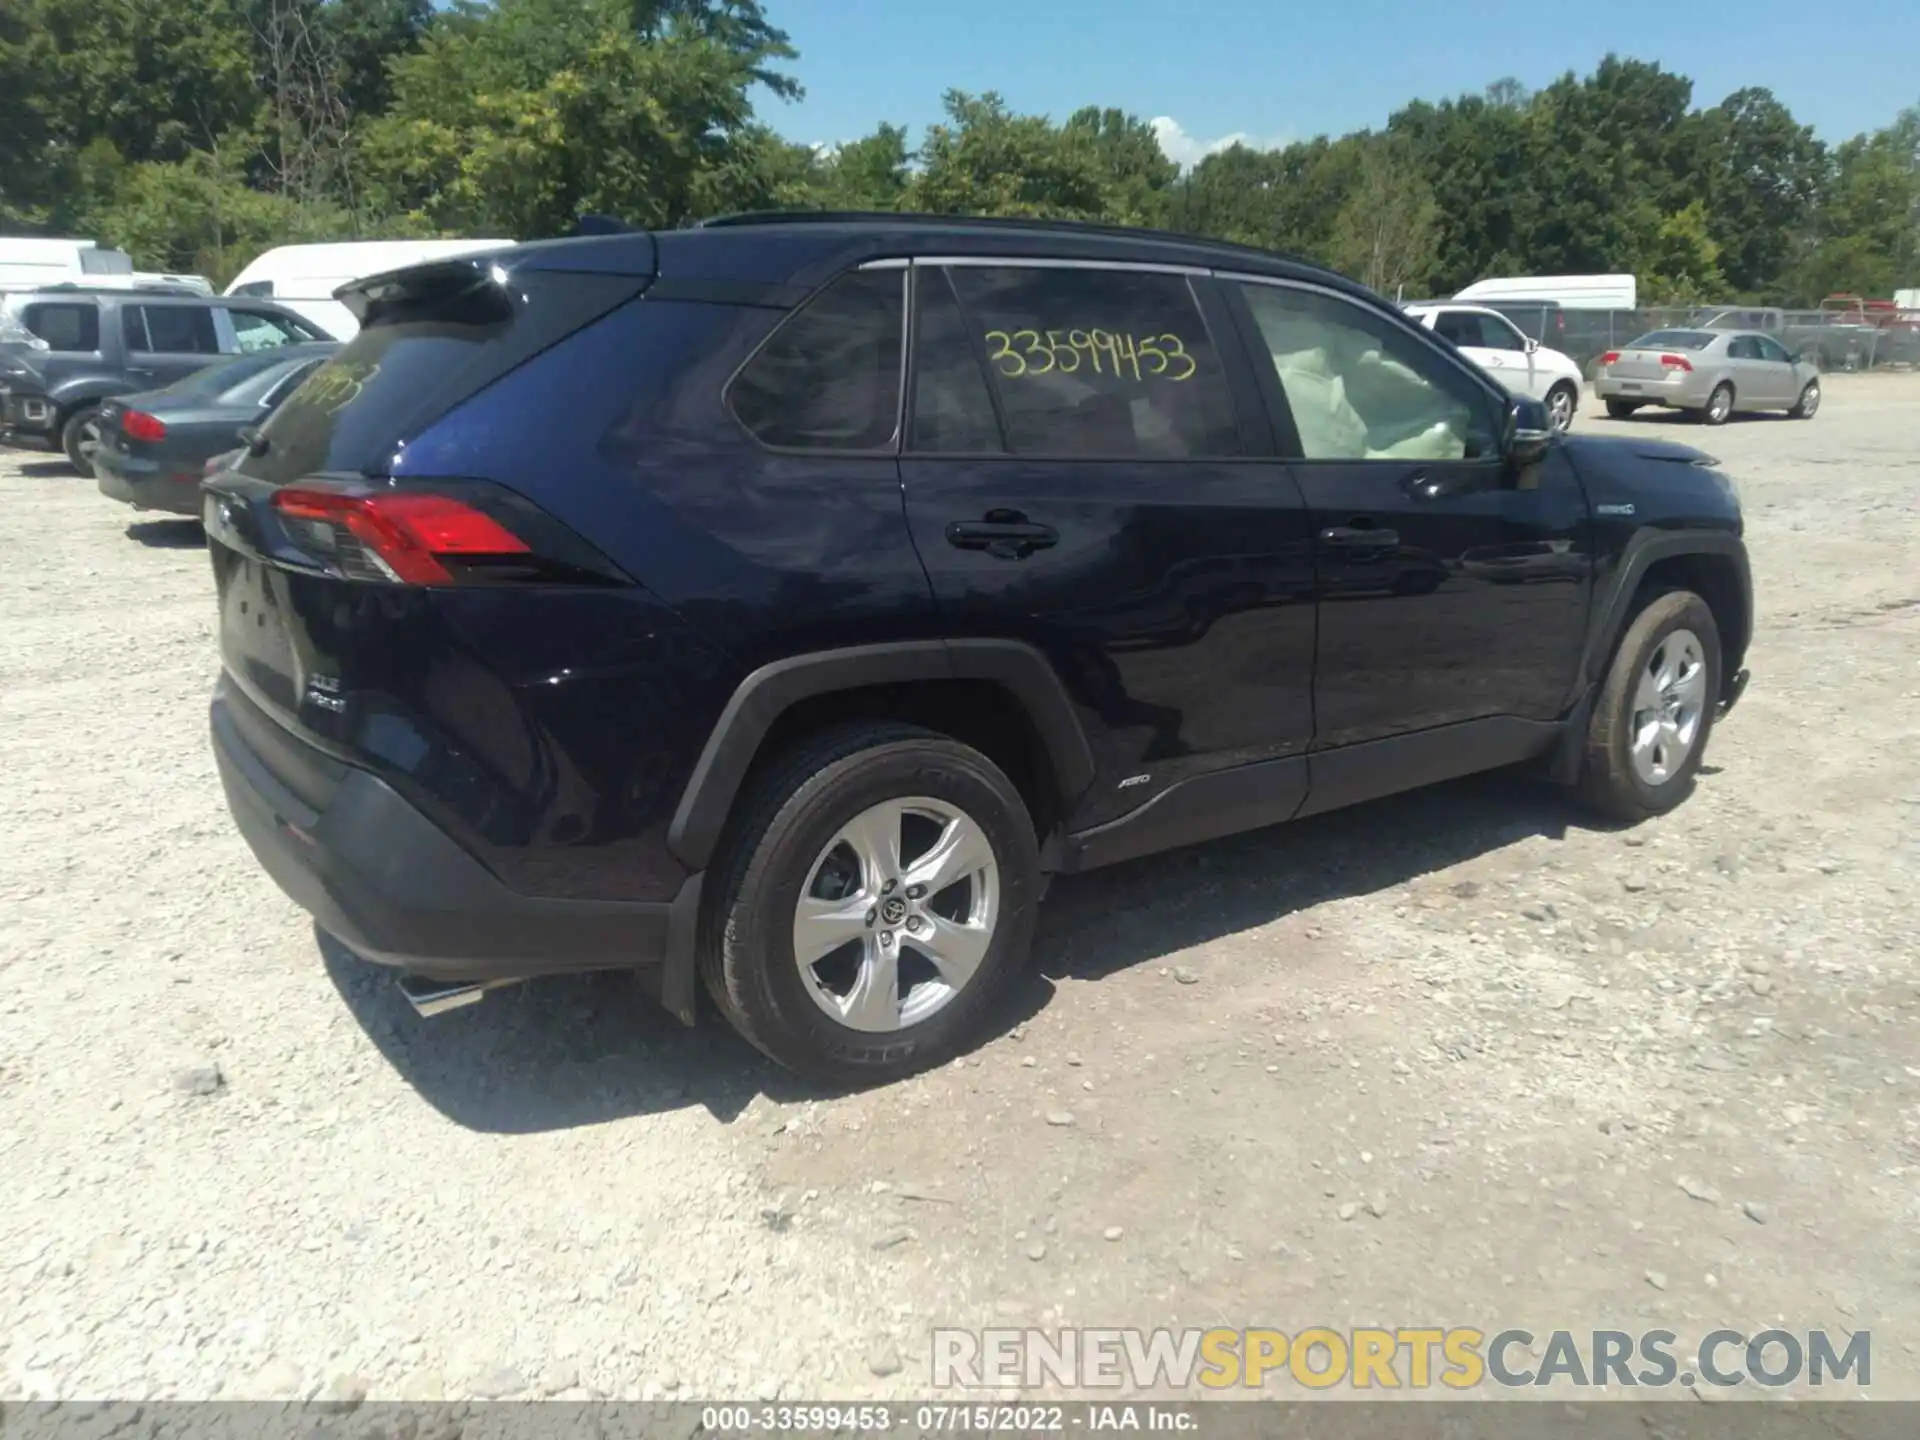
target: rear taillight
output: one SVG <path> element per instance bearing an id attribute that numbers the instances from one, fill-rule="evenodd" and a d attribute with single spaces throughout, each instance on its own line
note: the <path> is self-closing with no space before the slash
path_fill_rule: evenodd
<path id="1" fill-rule="evenodd" d="M 1691 372 L 1693 368 L 1690 361 L 1684 356 L 1673 354 L 1662 354 L 1659 362 L 1663 368 Z"/>
<path id="2" fill-rule="evenodd" d="M 434 586 L 505 585 L 631 585 L 632 580 L 590 542 L 518 493 L 490 482 L 466 480 L 387 482 L 311 476 L 246 502 L 271 512 L 279 537 L 259 536 L 269 558 L 325 570 L 344 580 L 393 585 Z M 208 477 L 209 494 L 228 494 L 230 477 L 244 490 L 253 486 L 238 469 Z"/>
<path id="3" fill-rule="evenodd" d="M 1617 362 L 1620 358 L 1620 352 L 1616 351 L 1607 351 L 1600 358 L 1600 365 L 1611 365 Z"/>
<path id="4" fill-rule="evenodd" d="M 143 441 L 161 441 L 167 436 L 167 426 L 159 418 L 145 412 L 131 410 L 121 413 L 120 428 L 128 438 Z"/>
<path id="5" fill-rule="evenodd" d="M 291 485 L 274 493 L 273 505 L 283 524 L 302 544 L 336 561 L 346 577 L 418 585 L 458 584 L 460 577 L 448 562 L 464 566 L 485 560 L 526 556 L 530 546 L 487 514 L 453 497 L 431 493 L 390 492 L 355 494 Z"/>

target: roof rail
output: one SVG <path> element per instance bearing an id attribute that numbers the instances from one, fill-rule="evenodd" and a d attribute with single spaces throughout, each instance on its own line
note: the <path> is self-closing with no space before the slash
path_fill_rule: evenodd
<path id="1" fill-rule="evenodd" d="M 1058 219 L 934 214 L 914 212 L 798 210 L 744 211 L 711 217 L 695 222 L 691 228 L 728 228 L 753 225 L 802 224 L 899 223 L 1014 230 L 1034 230 L 1097 235 L 1226 250 L 1283 260 L 1325 272 L 1330 267 L 1295 254 L 1196 234 L 1095 222 Z"/>

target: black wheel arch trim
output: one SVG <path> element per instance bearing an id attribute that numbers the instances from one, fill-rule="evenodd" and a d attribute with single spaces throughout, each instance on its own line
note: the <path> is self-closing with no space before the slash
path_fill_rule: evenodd
<path id="1" fill-rule="evenodd" d="M 702 871 L 710 863 L 729 812 L 765 737 L 782 714 L 794 704 L 824 694 L 879 685 L 958 679 L 987 680 L 1004 687 L 1025 712 L 1049 757 L 1062 801 L 1069 805 L 1090 787 L 1096 774 L 1092 751 L 1063 681 L 1042 652 L 1023 641 L 983 638 L 891 642 L 796 655 L 763 665 L 741 680 L 712 730 L 685 787 L 668 830 L 668 846 L 688 871 Z"/>
<path id="2" fill-rule="evenodd" d="M 1721 635 L 1723 663 L 1722 687 L 1724 691 L 1744 659 L 1753 631 L 1752 587 L 1749 556 L 1741 536 L 1727 529 L 1642 530 L 1629 539 L 1604 597 L 1596 597 L 1575 693 L 1581 698 L 1601 681 L 1619 638 L 1631 618 L 1631 603 L 1646 575 L 1656 563 L 1683 556 L 1700 555 L 1729 561 L 1736 575 L 1744 628 L 1736 633 L 1729 626 Z"/>

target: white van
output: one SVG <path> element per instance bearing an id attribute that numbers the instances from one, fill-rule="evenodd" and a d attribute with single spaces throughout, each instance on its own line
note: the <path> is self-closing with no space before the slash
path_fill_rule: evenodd
<path id="1" fill-rule="evenodd" d="M 419 263 L 512 246 L 511 239 L 465 239 L 459 240 L 345 242 L 280 246 L 266 251 L 247 266 L 226 289 L 225 295 L 269 298 L 307 317 L 336 338 L 345 341 L 356 335 L 359 326 L 349 310 L 333 298 L 333 291 L 358 279 Z"/>
<path id="2" fill-rule="evenodd" d="M 93 240 L 22 237 L 0 237 L 0 291 L 23 291 L 61 283 L 78 283 L 111 276 L 130 276 L 134 273 L 131 258 L 122 250 L 103 247 Z"/>
<path id="3" fill-rule="evenodd" d="M 1637 308 L 1637 279 L 1631 273 L 1610 275 L 1504 277 L 1481 280 L 1456 293 L 1452 299 L 1485 305 L 1512 300 L 1554 302 L 1565 310 L 1633 310 Z"/>

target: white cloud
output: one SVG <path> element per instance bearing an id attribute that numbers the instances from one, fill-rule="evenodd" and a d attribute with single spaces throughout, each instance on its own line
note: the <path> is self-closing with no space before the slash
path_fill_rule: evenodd
<path id="1" fill-rule="evenodd" d="M 1214 139 L 1202 139 L 1189 134 L 1173 117 L 1162 116 L 1151 119 L 1150 124 L 1164 153 L 1184 171 L 1196 165 L 1207 156 L 1238 144 L 1257 150 L 1281 149 L 1289 142 L 1289 137 L 1256 138 L 1247 132 L 1236 132 Z"/>

